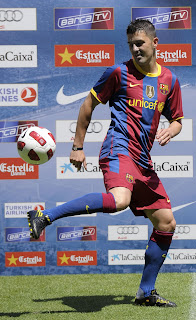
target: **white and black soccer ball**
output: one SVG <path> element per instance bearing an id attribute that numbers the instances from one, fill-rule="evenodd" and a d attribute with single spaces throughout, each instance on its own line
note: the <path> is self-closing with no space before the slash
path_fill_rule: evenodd
<path id="1" fill-rule="evenodd" d="M 30 164 L 39 165 L 44 163 L 50 160 L 54 154 L 54 153 L 56 149 L 56 143 L 54 137 L 50 131 L 48 129 L 34 126 L 34 127 L 27 128 L 27 129 L 23 131 L 19 137 L 17 142 L 17 146 L 18 152 L 21 158 L 26 162 Z"/>

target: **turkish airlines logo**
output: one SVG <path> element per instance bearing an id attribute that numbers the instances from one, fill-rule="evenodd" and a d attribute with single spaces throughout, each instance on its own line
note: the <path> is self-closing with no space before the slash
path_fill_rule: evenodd
<path id="1" fill-rule="evenodd" d="M 57 254 L 57 266 L 78 266 L 97 265 L 97 251 L 58 251 Z"/>
<path id="2" fill-rule="evenodd" d="M 76 67 L 107 66 L 112 66 L 114 63 L 114 45 L 101 45 L 55 45 L 55 67 Z"/>
<path id="3" fill-rule="evenodd" d="M 167 66 L 192 66 L 192 45 L 190 44 L 159 44 L 156 51 L 156 55 L 157 61 L 160 65 Z"/>
<path id="4" fill-rule="evenodd" d="M 27 163 L 20 158 L 0 158 L 0 180 L 7 179 L 38 179 L 39 177 L 39 166 L 33 165 L 31 165 Z"/>
<path id="5" fill-rule="evenodd" d="M 37 267 L 44 266 L 46 265 L 45 252 L 6 252 L 5 255 L 5 266 L 8 267 Z"/>
<path id="6" fill-rule="evenodd" d="M 30 87 L 28 87 L 24 89 L 23 90 L 21 93 L 21 97 L 23 101 L 28 102 L 26 103 L 33 102 L 35 100 L 37 95 L 35 89 Z"/>
<path id="7" fill-rule="evenodd" d="M 35 84 L 0 84 L 0 106 L 5 106 L 3 107 L 12 106 L 38 106 L 38 84 L 34 83 Z"/>
<path id="8" fill-rule="evenodd" d="M 0 30 L 3 31 L 32 31 L 37 30 L 37 25 L 36 8 L 0 8 Z"/>
<path id="9" fill-rule="evenodd" d="M 89 30 L 89 29 L 110 30 L 114 29 L 114 17 L 113 13 L 114 9 L 112 8 L 55 8 L 55 30 L 68 30 L 72 29 Z"/>
<path id="10" fill-rule="evenodd" d="M 5 203 L 4 206 L 4 217 L 7 218 L 26 218 L 26 215 L 28 211 L 35 210 L 41 210 L 41 211 L 45 209 L 45 203 L 43 202 L 33 203 L 35 202 L 26 202 L 22 203 Z"/>

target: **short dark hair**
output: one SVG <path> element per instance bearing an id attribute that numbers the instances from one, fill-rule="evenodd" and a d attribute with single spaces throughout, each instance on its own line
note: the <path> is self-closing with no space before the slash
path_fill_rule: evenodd
<path id="1" fill-rule="evenodd" d="M 133 21 L 128 25 L 127 30 L 127 36 L 128 34 L 132 34 L 132 35 L 139 31 L 144 31 L 146 34 L 147 35 L 153 38 L 156 37 L 156 30 L 154 26 L 149 20 L 141 19 L 137 19 Z"/>

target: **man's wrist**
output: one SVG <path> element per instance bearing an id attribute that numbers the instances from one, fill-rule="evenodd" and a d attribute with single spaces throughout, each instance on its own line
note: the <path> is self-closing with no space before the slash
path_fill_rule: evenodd
<path id="1" fill-rule="evenodd" d="M 83 150 L 83 147 L 77 147 L 73 145 L 72 148 L 73 151 L 78 151 Z"/>

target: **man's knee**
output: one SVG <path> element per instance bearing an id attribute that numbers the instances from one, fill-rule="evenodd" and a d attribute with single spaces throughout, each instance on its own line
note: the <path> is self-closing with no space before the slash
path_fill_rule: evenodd
<path id="1" fill-rule="evenodd" d="M 147 216 L 151 221 L 153 224 L 153 225 L 157 230 L 165 232 L 173 232 L 175 231 L 176 223 L 175 219 L 173 215 L 172 210 L 168 209 L 160 209 L 156 210 L 145 210 L 145 212 Z"/>
<path id="2" fill-rule="evenodd" d="M 169 232 L 174 232 L 176 227 L 176 220 L 174 218 L 174 216 L 170 223 L 170 227 L 171 231 Z"/>
<path id="3" fill-rule="evenodd" d="M 129 189 L 122 187 L 116 187 L 112 189 L 110 189 L 110 191 L 114 196 L 114 197 L 116 204 L 117 211 L 120 211 L 125 209 L 130 205 L 131 199 L 131 191 Z"/>

